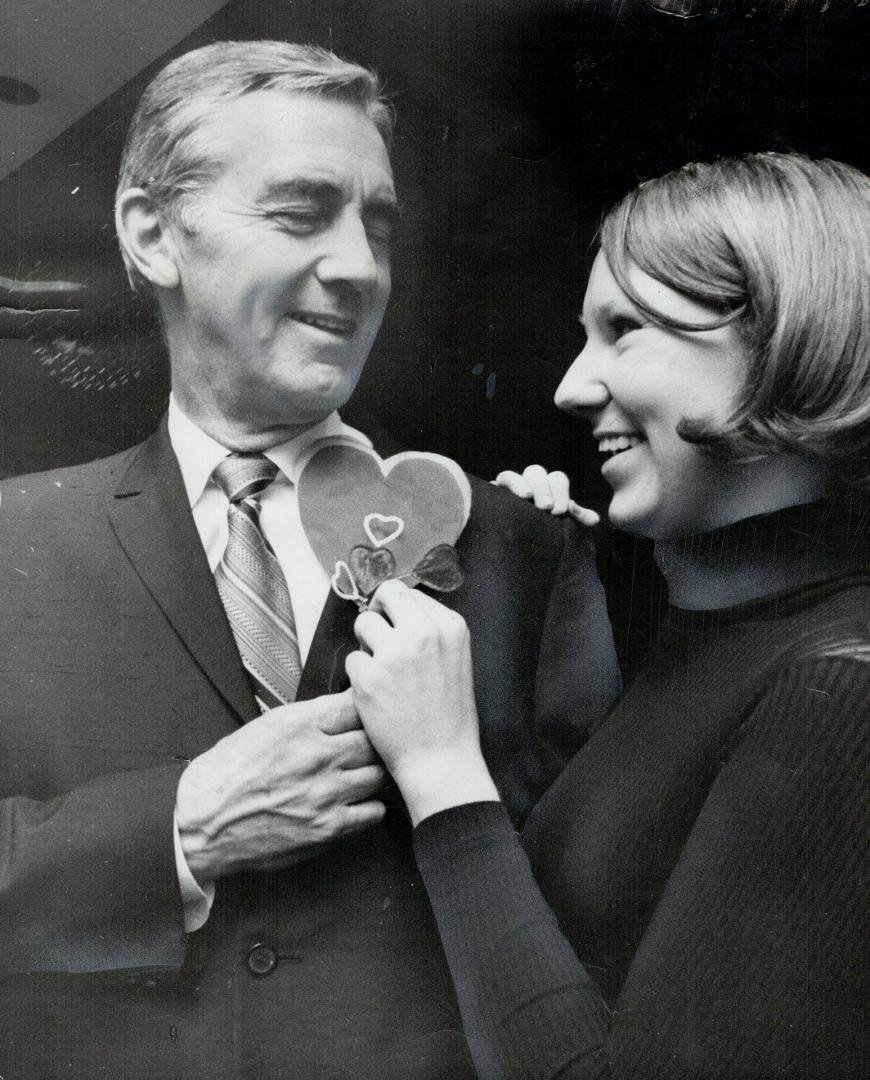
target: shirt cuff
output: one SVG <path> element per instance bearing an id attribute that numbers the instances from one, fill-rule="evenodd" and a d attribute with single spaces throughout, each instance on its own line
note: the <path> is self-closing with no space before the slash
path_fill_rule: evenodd
<path id="1" fill-rule="evenodd" d="M 215 882 L 207 882 L 202 888 L 193 875 L 184 856 L 176 815 L 173 814 L 173 835 L 176 869 L 183 907 L 183 920 L 185 933 L 191 933 L 201 928 L 208 919 L 215 894 Z"/>

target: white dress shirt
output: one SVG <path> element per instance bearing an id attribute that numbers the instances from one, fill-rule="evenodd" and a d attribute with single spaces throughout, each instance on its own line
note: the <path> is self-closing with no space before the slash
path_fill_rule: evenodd
<path id="1" fill-rule="evenodd" d="M 260 525 L 282 568 L 289 590 L 298 637 L 301 660 L 304 665 L 330 586 L 330 576 L 320 564 L 305 535 L 299 514 L 296 485 L 300 460 L 305 450 L 316 440 L 338 435 L 371 448 L 371 441 L 360 432 L 344 424 L 337 413 L 333 413 L 300 435 L 263 453 L 279 467 L 278 476 L 260 497 Z M 228 534 L 228 499 L 211 477 L 216 466 L 230 452 L 197 427 L 181 410 L 174 399 L 170 397 L 168 423 L 170 441 L 179 464 L 193 518 L 212 571 L 216 568 L 225 550 Z M 175 858 L 184 909 L 184 925 L 187 932 L 195 931 L 207 920 L 214 894 L 214 883 L 197 884 L 185 860 L 176 823 L 174 827 Z"/>

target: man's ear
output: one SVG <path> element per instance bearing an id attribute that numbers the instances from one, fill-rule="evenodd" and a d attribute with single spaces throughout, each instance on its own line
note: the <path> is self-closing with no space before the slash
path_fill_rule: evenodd
<path id="1" fill-rule="evenodd" d="M 155 286 L 170 289 L 177 287 L 180 281 L 177 258 L 177 248 L 172 231 L 148 192 L 142 188 L 132 188 L 123 192 L 118 198 L 115 211 L 116 232 L 122 248 L 140 273 Z"/>

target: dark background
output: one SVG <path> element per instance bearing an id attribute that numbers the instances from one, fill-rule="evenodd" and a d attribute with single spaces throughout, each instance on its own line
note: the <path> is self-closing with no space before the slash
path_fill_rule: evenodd
<path id="1" fill-rule="evenodd" d="M 129 445 L 153 429 L 169 388 L 160 337 L 150 314 L 129 296 L 113 237 L 112 208 L 116 170 L 129 117 L 146 82 L 171 56 L 214 40 L 275 37 L 322 43 L 379 71 L 396 105 L 399 121 L 393 160 L 404 214 L 395 254 L 393 302 L 356 399 L 410 446 L 447 453 L 482 476 L 535 461 L 570 472 L 580 498 L 599 507 L 603 498 L 595 452 L 584 430 L 552 409 L 551 398 L 561 374 L 582 343 L 577 317 L 596 226 L 603 208 L 640 179 L 693 159 L 764 149 L 792 149 L 868 167 L 868 0 L 757 0 L 461 0 L 235 0 L 0 184 L 0 276 L 87 281 L 89 287 L 64 316 L 38 314 L 0 341 L 0 475 L 84 460 Z M 637 573 L 642 551 L 629 541 L 616 556 L 619 573 Z M 87 197 L 69 198 L 74 185 Z"/>

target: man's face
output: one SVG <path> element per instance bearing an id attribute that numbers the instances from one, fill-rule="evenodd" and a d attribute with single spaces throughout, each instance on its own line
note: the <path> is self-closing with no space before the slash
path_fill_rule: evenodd
<path id="1" fill-rule="evenodd" d="M 255 92 L 233 102 L 207 131 L 225 168 L 191 209 L 194 235 L 172 226 L 180 282 L 164 305 L 171 354 L 173 390 L 182 408 L 194 419 L 222 417 L 237 431 L 275 435 L 276 442 L 301 426 L 311 425 L 345 403 L 355 388 L 379 328 L 390 293 L 390 234 L 397 206 L 388 152 L 374 124 L 352 104 L 269 90 Z"/>

